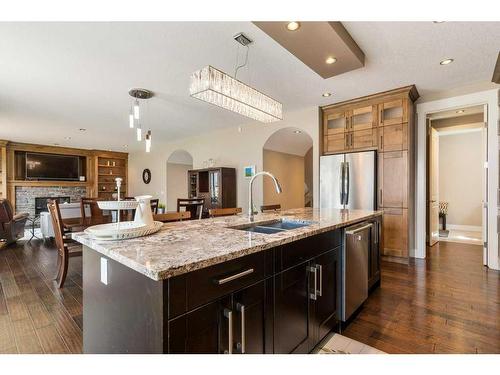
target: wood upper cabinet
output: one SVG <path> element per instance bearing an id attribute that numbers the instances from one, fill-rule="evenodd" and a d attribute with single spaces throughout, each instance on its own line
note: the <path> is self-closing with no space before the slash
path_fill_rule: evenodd
<path id="1" fill-rule="evenodd" d="M 393 152 L 385 152 L 379 154 L 379 163 L 378 167 L 379 175 L 379 193 L 378 202 L 380 208 L 408 208 L 408 178 L 405 177 L 408 175 L 408 151 L 395 151 Z"/>
<path id="2" fill-rule="evenodd" d="M 408 150 L 408 124 L 406 123 L 399 124 L 382 126 L 379 129 L 379 151 L 384 152 L 391 151 Z"/>
<path id="3" fill-rule="evenodd" d="M 384 126 L 403 123 L 408 122 L 408 98 L 400 98 L 398 99 L 392 100 L 381 103 L 378 107 L 379 109 L 379 126 Z"/>
<path id="4" fill-rule="evenodd" d="M 384 209 L 382 245 L 382 254 L 387 256 L 408 257 L 408 209 Z"/>
<path id="5" fill-rule="evenodd" d="M 377 127 L 377 105 L 370 105 L 368 106 L 359 107 L 353 109 L 350 114 L 350 125 L 349 130 L 353 131 L 357 131 L 371 129 Z"/>
<path id="6" fill-rule="evenodd" d="M 351 151 L 360 150 L 364 149 L 377 147 L 377 128 L 371 128 L 364 130 L 356 131 L 349 133 L 349 137 L 348 142 L 350 152 Z"/>
<path id="7" fill-rule="evenodd" d="M 348 147 L 348 142 L 350 139 L 350 133 L 340 133 L 336 134 L 330 135 L 324 137 L 324 152 L 329 153 L 342 152 L 348 150 L 349 146 Z"/>
<path id="8" fill-rule="evenodd" d="M 323 125 L 323 133 L 325 136 L 329 136 L 337 134 L 342 134 L 345 132 L 349 131 L 349 127 L 350 113 L 349 111 L 332 111 L 328 110 L 324 112 Z"/>

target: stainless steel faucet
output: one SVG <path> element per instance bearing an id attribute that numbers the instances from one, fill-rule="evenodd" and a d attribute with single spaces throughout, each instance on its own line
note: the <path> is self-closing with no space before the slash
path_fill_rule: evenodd
<path id="1" fill-rule="evenodd" d="M 253 222 L 254 220 L 253 194 L 253 188 L 252 190 L 253 182 L 257 176 L 262 175 L 266 175 L 270 177 L 274 182 L 276 191 L 279 195 L 282 191 L 282 189 L 280 184 L 276 177 L 270 173 L 266 171 L 262 171 L 255 174 L 251 179 L 249 183 L 249 207 L 248 214 L 249 220 Z"/>

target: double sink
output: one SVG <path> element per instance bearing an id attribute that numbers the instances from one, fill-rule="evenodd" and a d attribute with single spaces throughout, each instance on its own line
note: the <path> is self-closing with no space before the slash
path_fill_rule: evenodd
<path id="1" fill-rule="evenodd" d="M 232 229 L 243 230 L 243 231 L 260 233 L 265 234 L 273 234 L 295 229 L 308 226 L 314 223 L 311 222 L 290 220 L 284 219 L 280 219 L 265 223 L 256 223 L 234 227 L 229 227 Z"/>

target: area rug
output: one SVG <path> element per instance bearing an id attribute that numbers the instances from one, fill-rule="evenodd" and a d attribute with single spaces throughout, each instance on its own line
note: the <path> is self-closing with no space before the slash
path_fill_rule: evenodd
<path id="1" fill-rule="evenodd" d="M 331 335 L 324 339 L 322 344 L 317 351 L 316 354 L 386 354 L 386 353 L 368 345 L 362 343 L 358 341 L 354 340 L 342 335 L 336 333 Z"/>

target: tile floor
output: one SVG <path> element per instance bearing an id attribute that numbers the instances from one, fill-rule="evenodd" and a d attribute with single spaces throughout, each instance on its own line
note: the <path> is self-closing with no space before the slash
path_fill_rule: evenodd
<path id="1" fill-rule="evenodd" d="M 447 237 L 440 237 L 439 239 L 440 241 L 449 242 L 465 243 L 466 244 L 481 245 L 483 241 L 482 238 L 482 233 L 477 231 L 450 230 L 449 229 L 449 233 Z"/>
<path id="2" fill-rule="evenodd" d="M 323 345 L 318 349 L 317 354 L 386 354 L 386 353 L 370 346 L 349 338 L 336 333 L 334 333 L 326 337 L 323 341 Z"/>

